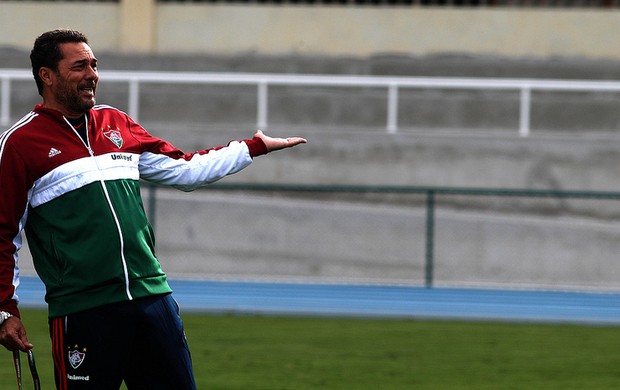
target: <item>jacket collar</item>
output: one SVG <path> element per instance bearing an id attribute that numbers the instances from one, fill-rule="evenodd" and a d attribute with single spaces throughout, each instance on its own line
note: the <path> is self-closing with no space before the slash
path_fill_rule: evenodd
<path id="1" fill-rule="evenodd" d="M 33 111 L 38 114 L 41 115 L 45 116 L 57 122 L 64 124 L 66 124 L 64 117 L 64 115 L 59 111 L 54 109 L 43 107 L 43 104 L 37 104 L 34 109 Z M 89 113 L 87 113 L 88 117 L 90 117 Z"/>

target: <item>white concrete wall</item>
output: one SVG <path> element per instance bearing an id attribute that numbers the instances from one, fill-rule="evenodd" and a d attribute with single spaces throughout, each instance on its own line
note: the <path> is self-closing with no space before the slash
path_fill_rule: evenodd
<path id="1" fill-rule="evenodd" d="M 255 52 L 269 54 L 286 54 L 290 53 L 309 54 L 366 56 L 378 53 L 389 53 L 413 55 L 429 55 L 441 53 L 463 53 L 507 56 L 620 58 L 620 43 L 613 34 L 620 24 L 620 12 L 571 10 L 550 11 L 546 10 L 421 8 L 323 7 L 306 7 L 194 5 L 190 6 L 160 6 L 158 12 L 158 31 L 157 46 L 159 52 L 215 52 L 229 54 L 244 52 Z"/>
<path id="2" fill-rule="evenodd" d="M 228 55 L 251 53 L 350 56 L 362 57 L 387 53 L 419 56 L 450 53 L 546 58 L 554 57 L 620 59 L 620 42 L 614 35 L 620 23 L 620 12 L 613 10 L 498 8 L 462 8 L 294 6 L 198 4 L 158 4 L 151 0 L 140 0 L 139 8 L 125 0 L 120 3 L 58 3 L 7 1 L 0 2 L 0 45 L 30 48 L 35 37 L 43 31 L 58 27 L 71 27 L 82 30 L 90 37 L 93 47 L 99 51 L 138 52 L 155 54 L 178 53 L 202 53 Z"/>
<path id="3" fill-rule="evenodd" d="M 119 8 L 117 4 L 111 3 L 58 3 L 15 1 L 0 2 L 0 46 L 12 46 L 21 49 L 31 49 L 34 41 L 42 32 L 57 28 L 72 28 L 80 30 L 89 36 L 94 48 L 98 50 L 116 50 L 119 45 Z"/>

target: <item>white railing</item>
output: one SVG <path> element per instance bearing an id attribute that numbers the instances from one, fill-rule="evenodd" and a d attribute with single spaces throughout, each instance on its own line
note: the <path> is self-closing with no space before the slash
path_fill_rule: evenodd
<path id="1" fill-rule="evenodd" d="M 467 78 L 411 77 L 315 75 L 262 74 L 258 73 L 219 73 L 128 71 L 100 71 L 100 77 L 106 81 L 127 82 L 129 86 L 128 112 L 136 121 L 139 117 L 140 84 L 147 83 L 257 85 L 257 107 L 256 124 L 258 128 L 266 128 L 268 123 L 268 88 L 273 85 L 284 86 L 325 86 L 358 88 L 363 87 L 386 87 L 386 100 L 387 108 L 386 129 L 387 133 L 396 133 L 398 129 L 398 108 L 399 90 L 406 88 L 487 90 L 512 90 L 520 92 L 519 121 L 519 134 L 524 137 L 530 135 L 530 120 L 531 94 L 532 90 L 554 91 L 620 92 L 620 82 L 606 81 L 535 79 Z M 31 71 L 19 69 L 0 69 L 0 125 L 7 126 L 10 121 L 10 106 L 11 80 L 32 80 Z"/>

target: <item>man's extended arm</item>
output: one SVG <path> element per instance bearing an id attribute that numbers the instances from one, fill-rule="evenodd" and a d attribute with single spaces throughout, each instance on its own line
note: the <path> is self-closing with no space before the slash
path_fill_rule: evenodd
<path id="1" fill-rule="evenodd" d="M 167 141 L 154 137 L 133 121 L 131 125 L 132 135 L 141 142 L 144 149 L 140 157 L 140 178 L 160 184 L 171 186 L 184 191 L 191 191 L 214 182 L 228 175 L 236 173 L 248 166 L 255 157 L 274 151 L 295 146 L 307 142 L 303 137 L 275 138 L 266 135 L 259 129 L 251 139 L 230 142 L 227 146 L 221 146 L 191 153 L 186 153 L 175 147 Z"/>

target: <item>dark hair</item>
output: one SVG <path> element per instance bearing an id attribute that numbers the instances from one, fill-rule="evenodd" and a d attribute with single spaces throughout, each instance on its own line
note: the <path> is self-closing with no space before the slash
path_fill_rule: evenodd
<path id="1" fill-rule="evenodd" d="M 40 95 L 42 95 L 43 85 L 42 81 L 39 75 L 39 70 L 43 67 L 48 67 L 57 72 L 59 61 L 63 58 L 60 48 L 60 44 L 67 43 L 78 43 L 82 42 L 88 44 L 88 40 L 86 36 L 79 31 L 66 29 L 56 29 L 42 34 L 35 40 L 33 48 L 30 54 L 33 75 Z"/>

